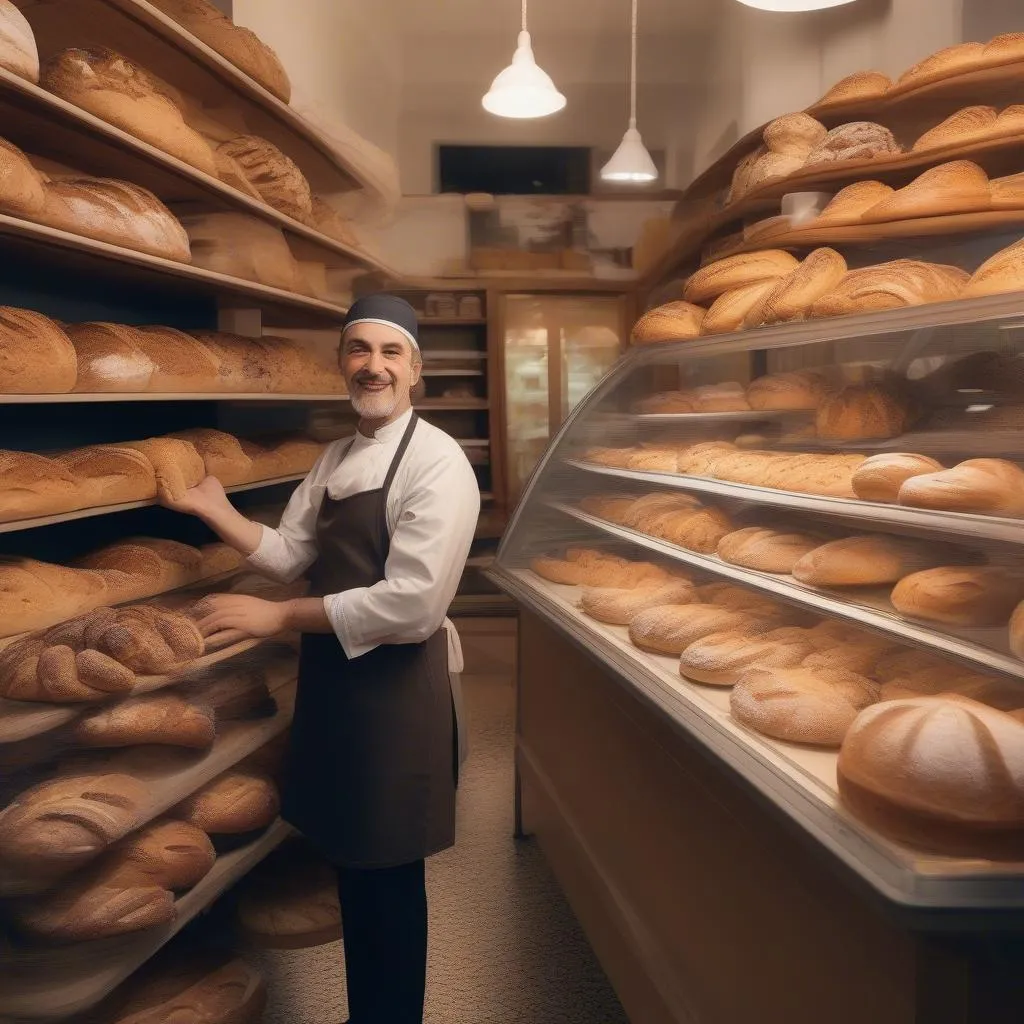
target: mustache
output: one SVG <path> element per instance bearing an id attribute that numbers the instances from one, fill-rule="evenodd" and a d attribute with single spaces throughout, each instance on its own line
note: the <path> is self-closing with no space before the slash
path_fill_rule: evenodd
<path id="1" fill-rule="evenodd" d="M 389 374 L 382 374 L 378 375 L 360 372 L 353 379 L 357 385 L 372 384 L 394 384 L 394 377 Z"/>

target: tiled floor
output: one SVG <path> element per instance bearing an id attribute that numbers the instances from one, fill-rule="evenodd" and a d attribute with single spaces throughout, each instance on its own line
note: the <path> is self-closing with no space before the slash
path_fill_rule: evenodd
<path id="1" fill-rule="evenodd" d="M 459 832 L 455 848 L 427 862 L 432 930 L 425 1024 L 625 1024 L 626 1018 L 535 843 L 512 840 L 512 802 L 513 690 L 510 683 L 491 676 L 464 679 L 472 745 L 459 793 Z M 341 947 L 337 943 L 311 950 L 260 954 L 260 962 L 270 982 L 271 1000 L 265 1024 L 338 1024 L 345 1019 Z"/>

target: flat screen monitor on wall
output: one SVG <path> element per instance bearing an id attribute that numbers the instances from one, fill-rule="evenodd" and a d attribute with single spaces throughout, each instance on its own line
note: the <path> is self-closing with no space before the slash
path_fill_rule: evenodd
<path id="1" fill-rule="evenodd" d="M 588 147 L 442 145 L 437 146 L 437 190 L 441 193 L 463 193 L 482 192 L 497 195 L 585 195 L 590 192 L 591 155 Z"/>

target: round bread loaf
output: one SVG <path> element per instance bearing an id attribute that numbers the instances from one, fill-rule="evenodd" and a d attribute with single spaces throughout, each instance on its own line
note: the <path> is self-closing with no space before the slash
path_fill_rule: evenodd
<path id="1" fill-rule="evenodd" d="M 794 256 L 782 250 L 766 250 L 758 252 L 737 255 L 714 262 L 700 269 L 687 280 L 683 295 L 690 302 L 702 302 L 716 298 L 728 291 L 768 280 L 777 280 L 796 269 L 799 264 Z"/>
<path id="2" fill-rule="evenodd" d="M 884 439 L 897 436 L 906 430 L 910 419 L 909 410 L 892 392 L 878 385 L 855 385 L 845 388 L 837 394 L 824 399 L 818 409 L 816 421 L 817 434 L 820 438 L 831 440 Z"/>
<path id="3" fill-rule="evenodd" d="M 1024 725 L 1013 717 L 968 699 L 956 697 L 926 697 L 881 703 L 863 712 L 844 738 L 837 767 L 840 796 L 859 817 L 895 838 L 938 851 L 962 855 L 999 856 L 1008 833 L 1018 857 L 1024 828 Z"/>
<path id="4" fill-rule="evenodd" d="M 832 162 L 863 161 L 896 155 L 903 151 L 890 130 L 882 125 L 870 122 L 851 122 L 831 129 L 820 143 L 807 155 L 805 166 L 809 167 Z"/>
<path id="5" fill-rule="evenodd" d="M 753 668 L 795 667 L 813 651 L 813 644 L 803 636 L 804 631 L 785 628 L 759 636 L 741 632 L 725 632 L 708 635 L 689 645 L 681 654 L 679 668 L 680 673 L 684 678 L 710 685 L 727 687 L 735 685 L 745 672 Z"/>
<path id="6" fill-rule="evenodd" d="M 312 215 L 312 198 L 309 183 L 296 164 L 273 144 L 256 135 L 243 135 L 220 144 L 217 148 L 238 163 L 249 181 L 267 204 L 296 219 Z"/>
<path id="7" fill-rule="evenodd" d="M 53 320 L 36 312 L 8 306 L 0 306 L 0 393 L 13 394 L 68 393 L 74 388 L 78 371 L 76 350 L 64 330 Z"/>
<path id="8" fill-rule="evenodd" d="M 862 500 L 897 503 L 902 485 L 910 478 L 943 471 L 942 465 L 930 457 L 909 453 L 884 453 L 867 458 L 854 472 L 851 481 L 856 496 Z"/>
<path id="9" fill-rule="evenodd" d="M 763 133 L 763 141 L 771 152 L 798 157 L 805 157 L 826 138 L 827 130 L 822 124 L 806 113 L 798 112 L 781 116 L 768 124 Z"/>
<path id="10" fill-rule="evenodd" d="M 749 527 L 729 533 L 720 540 L 717 549 L 718 556 L 728 563 L 770 573 L 789 573 L 802 557 L 820 545 L 820 540 L 803 534 L 783 532 L 762 527 Z"/>
<path id="11" fill-rule="evenodd" d="M 643 315 L 635 324 L 631 333 L 630 339 L 632 344 L 645 344 L 688 340 L 698 337 L 701 333 L 701 326 L 707 310 L 688 301 L 676 301 L 654 308 Z"/>
<path id="12" fill-rule="evenodd" d="M 754 380 L 747 388 L 746 397 L 751 409 L 760 410 L 773 410 L 796 411 L 816 409 L 826 394 L 826 383 L 822 375 L 812 371 L 794 371 L 763 376 Z"/>
<path id="13" fill-rule="evenodd" d="M 729 697 L 732 716 L 744 724 L 767 735 L 792 742 L 832 748 L 838 747 L 860 711 L 877 701 L 877 688 L 866 678 L 855 673 L 839 670 L 811 670 L 801 667 L 752 669 L 742 675 Z"/>
<path id="14" fill-rule="evenodd" d="M 909 478 L 901 485 L 898 496 L 900 504 L 916 507 L 958 512 L 983 513 L 1015 517 L 1024 515 L 1024 471 L 1014 463 L 1000 459 L 973 459 L 960 463 L 954 468 Z"/>
<path id="15" fill-rule="evenodd" d="M 696 598 L 693 583 L 683 579 L 674 579 L 664 583 L 630 589 L 606 588 L 583 588 L 580 600 L 580 607 L 584 614 L 601 622 L 617 625 L 627 625 L 641 612 L 664 605 L 685 604 Z"/>
<path id="16" fill-rule="evenodd" d="M 761 323 L 760 310 L 766 298 L 775 289 L 776 279 L 772 278 L 729 290 L 718 296 L 711 305 L 702 323 L 702 333 L 706 335 L 714 335 L 741 330 L 750 321 Z"/>
<path id="17" fill-rule="evenodd" d="M 913 573 L 963 560 L 966 553 L 948 545 L 878 534 L 870 534 L 844 538 L 818 546 L 800 558 L 792 568 L 792 575 L 802 583 L 822 587 L 867 586 L 894 583 Z"/>
<path id="18" fill-rule="evenodd" d="M 276 785 L 266 776 L 239 770 L 230 770 L 171 810 L 170 814 L 211 834 L 240 834 L 263 828 L 274 822 L 279 810 L 279 800 Z"/>
<path id="19" fill-rule="evenodd" d="M 814 107 L 821 107 L 879 97 L 885 94 L 892 86 L 892 80 L 884 73 L 873 71 L 859 71 L 845 77 L 839 81 L 826 92 Z"/>
<path id="20" fill-rule="evenodd" d="M 629 623 L 630 642 L 641 649 L 655 653 L 678 656 L 693 642 L 711 634 L 726 631 L 767 632 L 774 624 L 759 616 L 746 612 L 694 603 L 661 606 L 639 613 Z"/>
<path id="21" fill-rule="evenodd" d="M 952 566 L 930 569 L 907 576 L 898 583 L 892 591 L 891 600 L 897 611 L 906 616 L 958 626 L 987 626 L 1006 625 L 1019 602 L 1024 598 L 1024 580 L 999 567 Z"/>

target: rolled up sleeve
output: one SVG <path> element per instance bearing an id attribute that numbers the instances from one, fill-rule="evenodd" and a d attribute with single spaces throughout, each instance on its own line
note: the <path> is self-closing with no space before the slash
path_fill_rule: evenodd
<path id="1" fill-rule="evenodd" d="M 446 453 L 417 476 L 405 498 L 392 535 L 384 579 L 370 587 L 356 588 L 324 597 L 325 610 L 347 656 L 353 659 L 383 644 L 414 643 L 426 640 L 443 625 L 449 606 L 455 594 L 474 536 L 480 508 L 480 495 L 474 472 L 461 452 Z"/>

